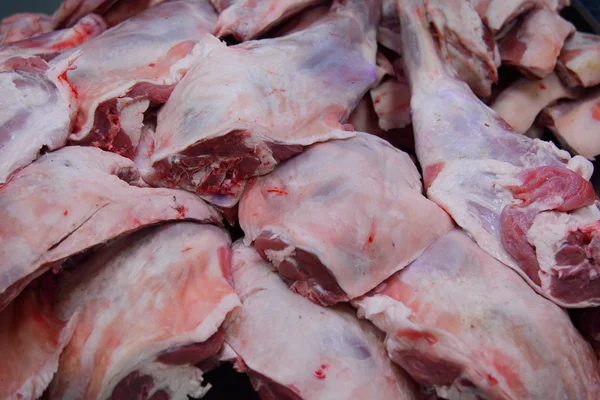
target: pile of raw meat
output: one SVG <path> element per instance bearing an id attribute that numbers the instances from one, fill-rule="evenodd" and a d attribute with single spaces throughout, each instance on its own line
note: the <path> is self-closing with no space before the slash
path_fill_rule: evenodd
<path id="1" fill-rule="evenodd" d="M 580 32 L 559 14 L 569 0 L 66 0 L 53 16 L 22 13 L 2 20 L 0 30 L 0 399 L 164 399 L 217 398 L 203 375 L 231 365 L 246 376 L 262 400 L 486 399 L 599 400 L 600 392 L 600 206 L 590 180 L 600 140 L 600 36 Z"/>

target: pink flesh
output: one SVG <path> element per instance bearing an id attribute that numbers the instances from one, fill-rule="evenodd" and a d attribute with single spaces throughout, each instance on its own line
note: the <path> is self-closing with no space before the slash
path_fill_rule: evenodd
<path id="1" fill-rule="evenodd" d="M 10 58 L 0 64 L 0 84 L 3 88 L 3 96 L 11 99 L 0 108 L 0 185 L 5 184 L 13 173 L 26 166 L 37 158 L 41 150 L 54 150 L 65 146 L 75 111 L 76 96 L 65 76 L 73 60 L 68 60 L 51 66 L 38 57 L 24 58 Z"/>
<path id="2" fill-rule="evenodd" d="M 128 156 L 132 157 L 139 141 L 139 132 L 129 132 L 123 127 L 141 125 L 141 121 L 123 119 L 130 118 L 126 108 L 147 101 L 163 104 L 168 97 L 163 95 L 166 87 L 169 91 L 178 83 L 189 68 L 195 58 L 192 51 L 197 42 L 207 33 L 212 32 L 217 16 L 207 0 L 177 0 L 160 4 L 141 13 L 80 46 L 82 53 L 74 64 L 76 68 L 68 73 L 69 80 L 76 89 L 79 97 L 79 110 L 73 133 L 69 137 L 76 144 L 90 144 Z M 125 56 L 106 58 L 106 48 Z M 175 18 L 179 23 L 173 24 Z"/>
<path id="3" fill-rule="evenodd" d="M 578 32 L 576 32 L 571 38 L 566 41 L 561 51 L 558 62 L 557 70 L 563 80 L 570 86 L 578 86 L 591 87 L 600 84 L 600 52 L 600 35 L 596 35 Z"/>
<path id="4" fill-rule="evenodd" d="M 575 27 L 569 22 L 565 20 L 556 12 L 546 9 L 539 9 L 526 14 L 523 21 L 519 23 L 504 37 L 499 42 L 500 53 L 503 64 L 511 65 L 519 69 L 524 73 L 535 78 L 541 79 L 551 73 L 555 68 L 559 54 L 567 37 L 575 32 Z"/>
<path id="5" fill-rule="evenodd" d="M 330 399 L 335 398 L 352 400 L 375 399 L 418 399 L 417 394 L 410 380 L 398 369 L 393 366 L 385 352 L 380 333 L 369 322 L 357 320 L 351 307 L 336 307 L 324 308 L 290 292 L 286 285 L 252 247 L 247 247 L 240 241 L 234 244 L 233 261 L 233 274 L 234 286 L 242 301 L 238 316 L 226 330 L 226 342 L 241 359 L 244 372 L 248 372 L 255 388 L 263 399 Z"/>
<path id="6" fill-rule="evenodd" d="M 53 31 L 52 30 L 52 18 L 49 16 L 44 14 L 26 13 L 20 13 L 4 18 L 0 23 L 0 45 L 4 45 L 10 43 L 27 39 Z"/>
<path id="7" fill-rule="evenodd" d="M 4 308 L 22 289 L 31 280 L 54 265 L 60 265 L 66 258 L 121 235 L 151 224 L 169 220 L 190 219 L 201 221 L 218 222 L 221 218 L 218 213 L 195 196 L 186 192 L 163 189 L 140 188 L 128 185 L 140 177 L 131 160 L 93 148 L 67 147 L 58 151 L 47 154 L 34 163 L 15 174 L 9 183 L 0 188 L 0 219 L 5 222 L 0 226 L 0 253 L 3 263 L 0 273 L 0 309 Z"/>
<path id="8" fill-rule="evenodd" d="M 411 123 L 410 108 L 410 88 L 401 66 L 401 58 L 394 63 L 393 70 L 394 76 L 385 80 L 375 88 L 371 89 L 370 93 L 374 109 L 379 119 L 379 127 L 386 131 L 407 127 Z M 355 125 L 355 130 L 359 130 Z"/>
<path id="9" fill-rule="evenodd" d="M 461 230 L 456 229 L 434 243 L 415 262 L 383 283 L 379 289 L 354 304 L 359 307 L 359 315 L 364 315 L 387 334 L 386 345 L 390 356 L 420 382 L 434 385 L 450 399 L 488 398 L 493 399 L 531 399 L 536 398 L 597 399 L 600 394 L 600 373 L 593 352 L 573 326 L 564 310 L 538 295 L 516 274 L 483 251 Z"/>
<path id="10" fill-rule="evenodd" d="M 476 3 L 476 8 L 480 14 L 486 12 L 482 17 L 486 23 L 495 34 L 499 32 L 504 27 L 508 26 L 511 21 L 533 8 L 547 8 L 552 11 L 557 11 L 570 4 L 570 0 L 469 0 L 473 3 Z"/>
<path id="11" fill-rule="evenodd" d="M 156 172 L 143 178 L 155 185 L 183 188 L 197 193 L 218 205 L 228 208 L 236 204 L 248 177 L 269 173 L 281 161 L 299 152 L 303 146 L 330 139 L 351 137 L 354 133 L 339 130 L 357 103 L 375 80 L 375 26 L 379 16 L 379 8 L 358 0 L 334 3 L 329 14 L 306 29 L 280 38 L 252 41 L 229 47 L 211 37 L 205 37 L 202 60 L 188 73 L 159 114 L 154 153 L 151 160 Z M 328 85 L 325 93 L 322 85 Z M 230 142 L 231 152 L 226 146 Z"/>
<path id="12" fill-rule="evenodd" d="M 65 321 L 75 313 L 80 313 L 81 317 L 76 325 L 73 337 L 61 355 L 58 369 L 50 388 L 49 399 L 78 398 L 105 398 L 112 393 L 113 398 L 122 398 L 122 392 L 134 398 L 140 387 L 136 374 L 154 391 L 164 390 L 169 397 L 176 382 L 169 379 L 163 382 L 145 371 L 146 364 L 156 362 L 176 375 L 171 379 L 180 379 L 177 373 L 183 366 L 195 370 L 191 364 L 215 355 L 221 347 L 224 335 L 217 331 L 230 312 L 239 305 L 239 300 L 227 281 L 231 266 L 229 237 L 222 229 L 211 226 L 183 222 L 145 230 L 117 241 L 101 249 L 82 265 L 61 275 L 57 290 L 56 313 Z M 176 398 L 183 398 L 182 394 L 198 395 L 185 391 Z"/>
<path id="13" fill-rule="evenodd" d="M 593 166 L 580 157 L 571 158 L 566 152 L 561 152 L 552 144 L 517 135 L 497 114 L 482 103 L 447 71 L 438 54 L 427 28 L 418 11 L 419 0 L 404 0 L 399 2 L 404 12 L 402 20 L 404 55 L 412 90 L 411 103 L 417 155 L 424 170 L 424 178 L 429 197 L 450 214 L 458 224 L 470 233 L 484 250 L 521 274 L 536 291 L 559 304 L 570 307 L 600 304 L 598 273 L 595 266 L 594 255 L 586 243 L 597 235 L 599 212 L 593 204 L 594 196 L 588 181 Z M 578 251 L 586 254 L 585 259 L 575 258 L 569 264 L 559 253 L 568 243 L 568 236 L 577 231 L 588 232 Z M 525 193 L 514 195 L 510 188 L 519 185 L 524 179 L 532 182 L 530 204 L 525 208 L 518 206 Z M 541 177 L 553 177 L 543 185 Z M 553 221 L 551 226 L 540 222 L 549 219 Z M 570 294 L 574 286 L 583 288 Z M 523 221 L 515 226 L 508 221 Z"/>
<path id="14" fill-rule="evenodd" d="M 272 261 L 282 275 L 293 284 L 292 289 L 320 303 L 331 304 L 352 299 L 365 293 L 416 258 L 431 242 L 451 229 L 452 223 L 446 214 L 434 204 L 422 196 L 420 178 L 414 165 L 408 156 L 377 137 L 358 132 L 355 138 L 316 144 L 303 153 L 289 160 L 269 175 L 260 178 L 243 194 L 239 210 L 240 224 L 245 233 L 247 243 L 254 241 L 257 249 L 266 260 Z"/>

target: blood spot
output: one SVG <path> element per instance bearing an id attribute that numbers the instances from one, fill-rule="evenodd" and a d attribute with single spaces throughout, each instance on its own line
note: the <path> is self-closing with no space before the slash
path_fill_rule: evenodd
<path id="1" fill-rule="evenodd" d="M 545 90 L 547 88 L 545 84 L 540 82 L 539 85 L 539 87 L 541 90 Z"/>
<path id="2" fill-rule="evenodd" d="M 188 210 L 185 206 L 181 205 L 179 205 L 175 207 L 175 211 L 176 210 L 178 214 L 177 213 L 176 219 L 181 219 L 186 217 L 186 213 Z"/>
<path id="3" fill-rule="evenodd" d="M 66 216 L 69 214 L 68 210 L 64 210 L 63 215 Z"/>
<path id="4" fill-rule="evenodd" d="M 277 195 L 277 196 L 281 196 L 288 195 L 288 192 L 284 190 L 277 188 L 273 188 L 271 189 L 267 189 L 268 194 L 269 193 L 273 193 Z"/>
<path id="5" fill-rule="evenodd" d="M 191 247 L 187 247 L 181 250 L 183 251 L 180 252 L 185 253 L 191 250 L 192 249 Z"/>
<path id="6" fill-rule="evenodd" d="M 592 115 L 595 120 L 600 120 L 600 102 L 598 102 L 592 109 Z"/>

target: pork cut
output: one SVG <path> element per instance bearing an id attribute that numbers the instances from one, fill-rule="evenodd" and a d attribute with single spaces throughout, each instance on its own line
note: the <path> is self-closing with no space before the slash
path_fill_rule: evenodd
<path id="1" fill-rule="evenodd" d="M 484 252 L 461 230 L 455 229 L 437 241 L 409 266 L 386 281 L 372 293 L 355 302 L 359 315 L 367 318 L 386 333 L 386 346 L 390 357 L 418 381 L 427 385 L 434 385 L 440 397 L 448 399 L 597 399 L 600 394 L 600 373 L 594 353 L 572 324 L 564 310 L 538 295 L 515 273 Z"/>
<path id="2" fill-rule="evenodd" d="M 590 87 L 600 84 L 600 35 L 596 35 L 577 32 L 565 42 L 560 54 L 557 66 L 557 71 L 566 84 L 573 87 L 578 86 Z"/>
<path id="3" fill-rule="evenodd" d="M 77 106 L 75 94 L 65 75 L 73 62 L 73 57 L 52 65 L 37 57 L 16 57 L 0 62 L 0 187 L 7 182 L 13 173 L 34 161 L 42 150 L 55 150 L 65 145 L 68 137 Z"/>
<path id="4" fill-rule="evenodd" d="M 245 41 L 257 38 L 274 26 L 296 14 L 304 9 L 320 2 L 320 0 L 231 0 L 226 2 L 210 0 L 220 13 L 216 26 L 216 35 L 219 37 L 232 36 L 238 40 Z"/>
<path id="5" fill-rule="evenodd" d="M 206 32 L 212 32 L 216 19 L 216 14 L 207 0 L 177 0 L 161 4 L 147 10 L 80 46 L 82 53 L 74 64 L 76 68 L 68 73 L 69 82 L 76 88 L 79 98 L 79 110 L 74 130 L 70 137 L 71 141 L 77 144 L 93 145 L 132 158 L 140 139 L 143 115 L 150 104 L 162 104 L 167 100 L 172 90 L 195 61 L 196 53 L 192 50 Z"/>
<path id="6" fill-rule="evenodd" d="M 148 229 L 119 240 L 101 249 L 82 265 L 71 271 L 66 271 L 60 276 L 54 307 L 59 320 L 67 321 L 79 313 L 73 336 L 61 354 L 57 371 L 49 389 L 49 399 L 186 399 L 187 395 L 200 398 L 209 388 L 202 386 L 202 371 L 194 365 L 214 355 L 221 349 L 224 335 L 221 326 L 240 303 L 238 298 L 228 282 L 231 272 L 231 257 L 230 240 L 225 231 L 218 227 L 182 222 Z"/>
<path id="7" fill-rule="evenodd" d="M 546 8 L 534 10 L 525 15 L 522 21 L 512 28 L 510 32 L 499 41 L 500 55 L 504 64 L 516 67 L 526 75 L 540 79 L 548 75 L 554 70 L 559 55 L 566 39 L 576 31 L 574 25 L 562 18 L 558 13 Z"/>
<path id="8" fill-rule="evenodd" d="M 424 12 L 420 0 L 403 0 L 398 3 L 402 7 L 401 18 L 405 62 L 412 91 L 411 103 L 417 155 L 423 170 L 428 197 L 449 213 L 457 223 L 471 235 L 484 250 L 518 272 L 541 294 L 561 305 L 568 307 L 589 307 L 600 303 L 600 275 L 595 264 L 600 257 L 598 243 L 600 236 L 600 212 L 594 204 L 596 198 L 589 180 L 593 170 L 591 163 L 580 156 L 572 157 L 552 144 L 517 134 L 501 117 L 481 102 L 466 85 L 454 78 L 440 58 L 425 21 L 417 12 Z"/>
<path id="9" fill-rule="evenodd" d="M 363 295 L 395 272 L 406 266 L 436 239 L 451 229 L 452 222 L 445 212 L 423 196 L 419 173 L 409 156 L 373 135 L 358 132 L 355 138 L 316 144 L 303 153 L 287 161 L 270 174 L 258 179 L 243 196 L 239 206 L 239 223 L 246 235 L 245 244 L 253 243 L 263 258 L 273 263 L 283 277 L 292 284 L 291 289 L 321 304 L 333 304 Z"/>
<path id="10" fill-rule="evenodd" d="M 304 30 L 279 38 L 245 42 L 239 45 L 228 47 L 211 36 L 205 37 L 202 59 L 183 79 L 159 114 L 154 153 L 150 159 L 155 171 L 144 179 L 154 185 L 182 188 L 197 193 L 217 205 L 228 208 L 236 204 L 248 178 L 273 171 L 276 164 L 302 151 L 303 147 L 320 141 L 350 137 L 355 134 L 340 129 L 357 103 L 375 81 L 376 27 L 380 12 L 379 2 L 335 1 L 328 15 Z"/>
<path id="11" fill-rule="evenodd" d="M 580 92 L 564 85 L 555 73 L 551 73 L 541 80 L 535 80 L 527 78 L 520 78 L 500 93 L 491 106 L 491 108 L 495 111 L 518 133 L 522 134 L 528 131 L 532 126 L 537 116 L 544 108 L 553 104 L 558 100 L 566 98 L 573 99 L 579 96 Z"/>
<path id="12" fill-rule="evenodd" d="M 0 45 L 22 40 L 50 32 L 53 30 L 52 17 L 44 14 L 36 13 L 18 13 L 5 18 L 0 21 Z"/>
<path id="13" fill-rule="evenodd" d="M 252 247 L 248 247 L 239 241 L 234 244 L 233 261 L 233 276 L 234 286 L 242 301 L 242 305 L 237 317 L 226 330 L 225 340 L 238 357 L 238 368 L 248 373 L 254 386 L 262 399 L 327 400 L 339 399 L 350 400 L 377 399 L 385 400 L 418 399 L 414 385 L 404 372 L 394 366 L 387 357 L 380 332 L 368 322 L 357 320 L 351 307 L 338 307 L 323 308 L 289 291 L 286 285 Z"/>
<path id="14" fill-rule="evenodd" d="M 132 161 L 117 155 L 93 148 L 73 146 L 49 153 L 14 175 L 10 182 L 0 188 L 0 246 L 0 309 L 4 308 L 33 279 L 51 268 L 58 270 L 65 259 L 92 247 L 150 224 L 177 219 L 190 219 L 217 223 L 221 221 L 219 213 L 192 194 L 175 190 L 134 187 L 129 183 L 139 181 L 139 174 Z"/>

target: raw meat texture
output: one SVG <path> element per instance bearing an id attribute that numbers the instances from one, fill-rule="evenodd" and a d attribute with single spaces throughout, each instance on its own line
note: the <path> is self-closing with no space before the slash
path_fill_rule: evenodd
<path id="1" fill-rule="evenodd" d="M 65 145 L 68 137 L 73 117 L 76 111 L 76 100 L 73 90 L 65 76 L 73 61 L 73 57 L 51 66 L 38 57 L 23 58 L 15 57 L 0 63 L 0 187 L 7 182 L 12 173 L 26 166 L 36 159 L 42 150 L 55 150 Z"/>
<path id="2" fill-rule="evenodd" d="M 465 233 L 457 228 L 434 243 L 412 264 L 386 281 L 371 294 L 355 302 L 359 315 L 367 318 L 386 333 L 386 346 L 391 359 L 403 367 L 415 380 L 427 385 L 434 385 L 439 396 L 449 399 L 598 399 L 600 395 L 600 373 L 594 353 L 572 324 L 564 310 L 538 295 L 516 274 L 480 249 Z"/>
<path id="3" fill-rule="evenodd" d="M 0 188 L 0 238 L 0 257 L 3 261 L 0 270 L 0 311 L 33 279 L 51 268 L 59 269 L 62 261 L 71 256 L 121 235 L 151 224 L 170 220 L 187 219 L 219 223 L 221 218 L 218 212 L 190 193 L 165 189 L 142 188 L 131 186 L 127 183 L 139 180 L 139 174 L 132 161 L 117 155 L 93 148 L 72 146 L 45 155 L 36 162 L 16 173 L 10 182 Z"/>
<path id="4" fill-rule="evenodd" d="M 111 29 L 80 47 L 82 54 L 73 65 L 77 68 L 68 73 L 69 80 L 76 89 L 79 97 L 79 110 L 75 127 L 69 139 L 78 144 L 93 145 L 132 158 L 140 139 L 143 115 L 150 103 L 159 104 L 166 102 L 173 88 L 196 60 L 197 52 L 193 50 L 197 42 L 208 32 L 212 32 L 216 19 L 215 11 L 206 0 L 177 0 L 157 5 Z M 111 52 L 111 57 L 106 56 L 108 48 Z"/>
<path id="5" fill-rule="evenodd" d="M 556 137 L 576 153 L 591 160 L 600 154 L 600 89 L 595 89 L 584 97 L 574 101 L 565 101 L 544 110 L 541 120 L 544 124 L 549 127 Z"/>
<path id="6" fill-rule="evenodd" d="M 56 314 L 64 321 L 70 320 L 75 313 L 80 314 L 73 336 L 60 357 L 58 370 L 50 386 L 48 399 L 132 399 L 136 398 L 185 399 L 187 395 L 199 397 L 209 389 L 202 386 L 202 371 L 193 366 L 220 351 L 224 335 L 220 328 L 232 311 L 241 304 L 228 282 L 231 272 L 231 255 L 230 240 L 226 232 L 214 226 L 183 222 L 141 231 L 106 246 L 73 271 L 66 271 L 60 277 L 55 306 Z"/>
<path id="7" fill-rule="evenodd" d="M 335 399 L 359 400 L 368 399 L 394 400 L 418 398 L 414 385 L 404 372 L 394 366 L 387 357 L 380 332 L 368 322 L 358 320 L 350 307 L 323 308 L 289 291 L 287 287 L 253 249 L 238 241 L 234 244 L 233 263 L 233 283 L 242 303 L 238 316 L 226 330 L 225 340 L 241 360 L 237 362 L 250 376 L 252 382 L 262 399 L 326 400 Z"/>
<path id="8" fill-rule="evenodd" d="M 596 266 L 600 248 L 600 212 L 594 204 L 595 194 L 589 180 L 593 170 L 591 163 L 580 156 L 572 157 L 552 144 L 517 134 L 504 120 L 479 100 L 466 85 L 454 78 L 440 58 L 426 23 L 418 14 L 423 10 L 419 0 L 399 0 L 402 19 L 404 58 L 412 91 L 411 104 L 417 156 L 423 169 L 428 197 L 449 213 L 457 223 L 469 233 L 485 251 L 520 273 L 534 289 L 555 302 L 566 307 L 588 307 L 600 303 L 600 275 Z"/>
<path id="9" fill-rule="evenodd" d="M 358 133 L 355 138 L 317 144 L 278 167 L 274 172 L 257 180 L 242 197 L 239 209 L 240 225 L 246 235 L 245 243 L 253 243 L 264 259 L 272 262 L 284 278 L 292 283 L 292 289 L 318 303 L 330 305 L 363 295 L 395 272 L 406 266 L 436 239 L 451 229 L 452 223 L 447 214 L 423 196 L 419 174 L 410 157 L 383 140 L 365 133 Z"/>
<path id="10" fill-rule="evenodd" d="M 5 399 L 34 399 L 39 398 L 47 387 L 58 367 L 59 355 L 70 339 L 79 315 L 74 315 L 70 322 L 66 322 L 58 319 L 51 307 L 53 292 L 52 287 L 27 288 L 19 297 L 0 313 L 0 349 L 2 356 L 0 363 L 0 398 Z"/>
<path id="11" fill-rule="evenodd" d="M 232 36 L 238 40 L 245 41 L 257 38 L 274 26 L 296 14 L 304 9 L 320 2 L 320 0 L 232 0 L 220 13 L 216 26 L 216 35 L 219 37 Z"/>
<path id="12" fill-rule="evenodd" d="M 596 35 L 577 32 L 565 42 L 560 54 L 557 66 L 557 71 L 566 84 L 572 87 L 579 86 L 590 87 L 600 84 L 600 35 Z"/>
<path id="13" fill-rule="evenodd" d="M 248 178 L 272 171 L 278 163 L 302 151 L 303 147 L 320 141 L 351 137 L 354 133 L 340 129 L 357 103 L 375 81 L 376 24 L 379 19 L 378 3 L 349 0 L 334 2 L 329 14 L 305 30 L 279 38 L 245 42 L 239 45 L 228 47 L 211 36 L 205 37 L 202 59 L 183 79 L 159 114 L 154 153 L 151 159 L 155 172 L 143 178 L 155 185 L 181 188 L 197 193 L 217 205 L 228 208 L 236 204 Z"/>
<path id="14" fill-rule="evenodd" d="M 26 39 L 52 31 L 53 28 L 52 17 L 44 14 L 30 13 L 19 13 L 5 18 L 0 21 L 0 45 L 4 45 L 10 43 Z"/>
<path id="15" fill-rule="evenodd" d="M 382 0 L 382 11 L 381 20 L 377 32 L 377 41 L 385 47 L 393 51 L 398 55 L 402 54 L 399 19 L 395 4 L 395 0 Z"/>
<path id="16" fill-rule="evenodd" d="M 0 59 L 5 59 L 17 56 L 38 56 L 48 61 L 55 57 L 63 51 L 76 47 L 89 40 L 97 36 L 106 30 L 106 24 L 102 18 L 95 14 L 89 14 L 72 27 L 51 32 L 23 40 L 0 46 Z"/>
<path id="17" fill-rule="evenodd" d="M 379 119 L 379 124 L 380 128 L 386 131 L 393 129 L 406 127 L 411 123 L 410 108 L 410 88 L 403 71 L 402 60 L 398 58 L 392 67 L 392 76 L 385 80 L 376 87 L 371 89 L 370 93 L 375 111 Z"/>
<path id="18" fill-rule="evenodd" d="M 570 4 L 570 0 L 469 0 L 474 4 L 476 9 L 484 21 L 495 34 L 502 30 L 502 28 L 509 26 L 517 17 L 534 8 L 546 8 L 553 11 L 558 11 Z"/>
<path id="19" fill-rule="evenodd" d="M 491 106 L 515 131 L 522 134 L 528 131 L 532 126 L 538 114 L 546 107 L 553 104 L 560 99 L 567 98 L 574 99 L 580 94 L 579 91 L 566 87 L 554 72 L 540 80 L 533 80 L 526 78 L 521 78 L 502 91 Z"/>
<path id="20" fill-rule="evenodd" d="M 54 13 L 53 18 L 54 27 L 57 28 L 70 27 L 74 25 L 83 17 L 91 13 L 102 15 L 112 6 L 120 0 L 64 0 L 58 10 Z"/>
<path id="21" fill-rule="evenodd" d="M 453 66 L 460 78 L 467 83 L 476 94 L 481 97 L 488 97 L 491 93 L 491 86 L 498 81 L 498 74 L 497 69 L 500 65 L 500 55 L 491 31 L 484 24 L 471 3 L 463 0 L 426 0 L 425 5 L 428 16 L 436 32 L 441 49 L 443 58 L 449 61 Z"/>
<path id="22" fill-rule="evenodd" d="M 149 8 L 164 2 L 166 0 L 121 0 L 112 6 L 104 15 L 104 17 L 109 26 L 114 26 L 128 19 Z"/>
<path id="23" fill-rule="evenodd" d="M 529 76 L 540 79 L 548 75 L 554 70 L 559 55 L 566 39 L 575 32 L 575 27 L 569 22 L 565 20 L 556 12 L 544 8 L 532 11 L 526 15 L 522 21 L 512 28 L 510 32 L 499 41 L 500 54 L 503 64 L 514 66 Z"/>

